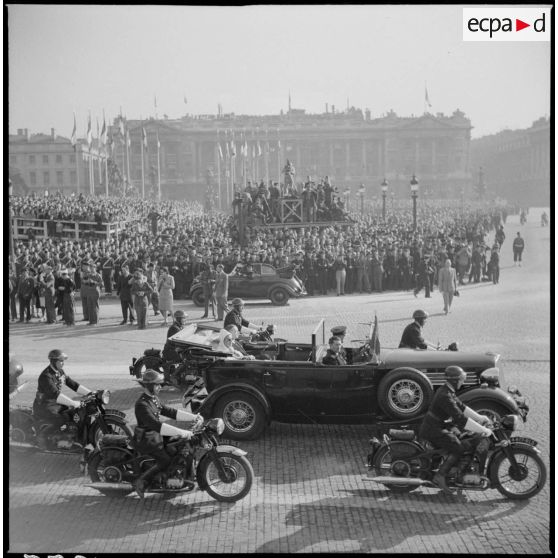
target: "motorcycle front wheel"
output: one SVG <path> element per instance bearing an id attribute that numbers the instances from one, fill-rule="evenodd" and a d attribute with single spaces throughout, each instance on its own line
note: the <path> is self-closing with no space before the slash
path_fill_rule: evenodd
<path id="1" fill-rule="evenodd" d="M 396 457 L 392 454 L 392 450 L 391 446 L 385 446 L 379 449 L 373 459 L 372 465 L 377 476 L 391 476 L 399 480 L 406 477 L 410 478 L 418 478 L 419 471 L 427 468 L 428 464 L 425 459 L 413 455 L 413 453 L 419 453 L 419 450 L 411 445 L 400 442 L 406 446 L 405 454 L 409 454 L 404 457 Z M 396 484 L 382 483 L 393 492 L 402 493 L 408 493 L 419 487 L 413 484 L 405 485 L 400 483 Z"/>
<path id="2" fill-rule="evenodd" d="M 512 451 L 518 466 L 515 468 L 509 458 L 502 452 L 496 456 L 492 465 L 492 480 L 496 489 L 503 495 L 509 499 L 520 500 L 531 498 L 540 492 L 545 485 L 547 476 L 546 467 L 544 463 L 537 452 L 528 448 L 513 448 Z"/>
<path id="3" fill-rule="evenodd" d="M 224 475 L 221 471 L 215 459 L 208 459 L 201 461 L 198 472 L 200 484 L 204 485 L 204 489 L 212 498 L 222 502 L 235 502 L 245 497 L 251 489 L 254 474 L 253 469 L 249 461 L 243 456 L 237 455 L 230 453 L 219 453 L 219 457 L 224 469 Z"/>

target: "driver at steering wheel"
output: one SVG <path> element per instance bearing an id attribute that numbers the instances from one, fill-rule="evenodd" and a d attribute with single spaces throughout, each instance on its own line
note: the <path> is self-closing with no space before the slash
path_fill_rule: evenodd
<path id="1" fill-rule="evenodd" d="M 195 415 L 186 411 L 166 406 L 159 400 L 158 395 L 165 380 L 164 375 L 152 369 L 147 369 L 138 380 L 143 389 L 143 393 L 135 403 L 135 414 L 137 422 L 133 439 L 135 448 L 142 453 L 149 455 L 154 458 L 156 464 L 143 473 L 136 481 L 135 488 L 139 497 L 143 499 L 145 487 L 148 481 L 156 473 L 165 471 L 171 462 L 171 458 L 165 449 L 163 436 L 177 436 L 187 439 L 192 439 L 193 431 L 178 428 L 160 420 L 160 415 L 176 420 L 185 421 L 195 421 L 194 428 L 204 421 L 200 414 Z"/>
<path id="2" fill-rule="evenodd" d="M 422 349 L 423 350 L 429 347 L 433 349 L 438 349 L 438 346 L 427 341 L 422 337 L 422 333 L 421 331 L 426 322 L 426 321 L 429 316 L 426 311 L 419 309 L 414 311 L 413 316 L 414 321 L 406 326 L 403 332 L 399 347 L 400 348 Z"/>

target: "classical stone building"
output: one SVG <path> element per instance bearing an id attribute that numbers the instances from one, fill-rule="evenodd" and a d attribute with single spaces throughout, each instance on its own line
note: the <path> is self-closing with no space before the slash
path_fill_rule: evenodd
<path id="1" fill-rule="evenodd" d="M 50 135 L 40 133 L 31 134 L 28 129 L 18 129 L 16 134 L 9 135 L 8 145 L 10 177 L 18 178 L 13 182 L 22 184 L 21 190 L 27 193 L 41 193 L 57 191 L 67 194 L 74 192 L 93 193 L 104 193 L 103 186 L 105 179 L 105 163 L 106 155 L 103 151 L 98 149 L 96 139 L 90 150 L 82 139 L 77 141 L 75 150 L 68 138 L 56 134 L 55 130 L 51 129 Z"/>
<path id="2" fill-rule="evenodd" d="M 385 177 L 396 197 L 408 196 L 410 179 L 414 173 L 419 178 L 421 192 L 436 197 L 457 197 L 473 189 L 469 152 L 471 123 L 461 111 L 457 110 L 450 116 L 426 114 L 418 117 L 399 117 L 392 111 L 379 118 L 372 118 L 369 111 L 350 109 L 342 113 L 307 114 L 302 110 L 293 109 L 285 114 L 267 116 L 203 115 L 172 120 L 168 119 L 129 120 L 124 124 L 130 135 L 129 145 L 124 141 L 114 141 L 114 159 L 127 176 L 128 165 L 132 184 L 141 192 L 158 186 L 160 180 L 162 197 L 200 199 L 208 186 L 220 193 L 223 205 L 232 199 L 233 183 L 240 190 L 246 180 L 282 181 L 281 171 L 288 158 L 296 169 L 295 181 L 303 183 L 308 175 L 314 179 L 326 176 L 341 190 L 349 186 L 354 192 L 364 183 L 367 199 L 380 195 L 380 184 Z M 143 150 L 144 171 L 142 180 L 142 127 L 146 134 L 147 150 Z M 111 129 L 118 138 L 119 121 Z"/>
<path id="3" fill-rule="evenodd" d="M 541 205 L 547 206 L 550 199 L 550 120 L 543 117 L 535 121 L 530 128 L 519 130 L 505 130 L 500 133 L 476 139 L 471 142 L 471 168 L 474 175 L 474 181 L 478 183 L 478 176 L 481 166 L 488 197 L 499 197 L 532 206 Z"/>

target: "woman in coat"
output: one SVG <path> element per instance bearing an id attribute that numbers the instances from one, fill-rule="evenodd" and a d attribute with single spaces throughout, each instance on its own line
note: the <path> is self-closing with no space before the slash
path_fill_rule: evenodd
<path id="1" fill-rule="evenodd" d="M 161 269 L 161 275 L 158 280 L 157 289 L 159 296 L 159 309 L 164 319 L 164 323 L 161 325 L 168 325 L 167 317 L 170 315 L 172 320 L 173 312 L 173 290 L 175 287 L 174 277 L 169 274 L 167 266 Z"/>
<path id="2" fill-rule="evenodd" d="M 444 267 L 440 268 L 438 276 L 438 287 L 443 296 L 444 304 L 444 311 L 446 316 L 450 310 L 454 295 L 457 290 L 457 282 L 455 269 L 451 267 L 451 259 L 445 259 Z"/>

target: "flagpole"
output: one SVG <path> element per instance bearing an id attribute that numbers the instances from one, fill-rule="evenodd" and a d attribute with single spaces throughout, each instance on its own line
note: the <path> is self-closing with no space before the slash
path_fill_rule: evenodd
<path id="1" fill-rule="evenodd" d="M 127 163 L 126 164 L 126 170 L 125 172 L 127 176 L 127 180 L 129 185 L 131 185 L 130 163 L 130 154 L 129 150 L 131 141 L 128 130 L 126 130 L 125 144 L 126 158 Z M 124 173 L 124 168 L 123 171 Z"/>
<path id="2" fill-rule="evenodd" d="M 277 137 L 278 135 L 277 144 L 277 161 L 278 183 L 278 189 L 280 190 L 281 196 L 282 198 L 283 194 L 283 190 L 281 186 L 281 179 L 280 158 L 280 154 L 281 148 L 279 135 L 279 131 L 277 128 Z"/>
<path id="3" fill-rule="evenodd" d="M 266 186 L 269 186 L 269 144 L 268 131 L 266 128 L 266 143 L 265 164 L 265 176 L 266 176 L 265 180 Z"/>
<path id="4" fill-rule="evenodd" d="M 223 208 L 221 186 L 221 179 L 220 158 L 220 154 L 219 135 L 217 130 L 216 158 L 217 160 L 217 172 L 218 188 L 219 204 L 219 208 L 222 212 Z"/>
<path id="5" fill-rule="evenodd" d="M 141 165 L 142 193 L 142 199 L 145 199 L 145 186 L 144 165 L 144 157 L 143 150 L 144 152 L 143 137 L 142 139 L 140 152 L 141 150 Z"/>
<path id="6" fill-rule="evenodd" d="M 158 187 L 158 194 L 159 202 L 161 199 L 161 189 L 160 168 L 160 143 L 158 133 L 157 131 L 157 167 Z"/>
<path id="7" fill-rule="evenodd" d="M 75 160 L 76 168 L 77 188 L 77 193 L 79 196 L 80 192 L 80 185 L 79 166 L 79 160 L 77 150 L 77 145 L 76 143 L 75 150 Z"/>

